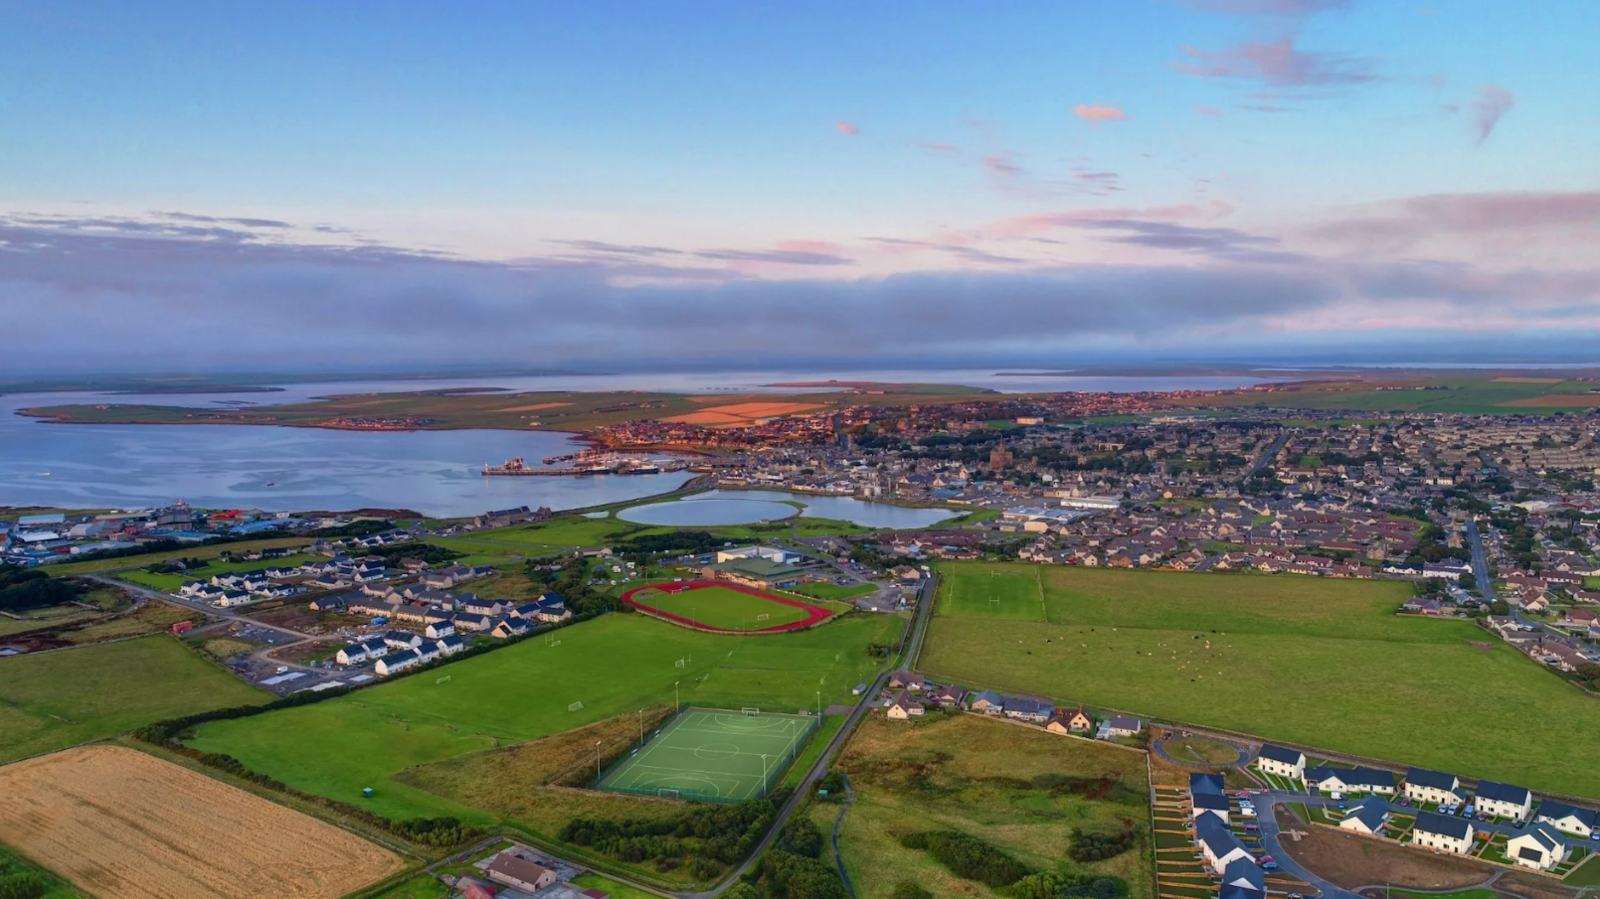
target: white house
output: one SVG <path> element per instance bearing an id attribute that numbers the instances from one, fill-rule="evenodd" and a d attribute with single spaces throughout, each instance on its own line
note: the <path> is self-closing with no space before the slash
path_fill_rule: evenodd
<path id="1" fill-rule="evenodd" d="M 1487 781 L 1480 781 L 1476 793 L 1475 803 L 1479 813 L 1521 822 L 1527 820 L 1532 811 L 1532 795 L 1529 789 Z"/>
<path id="2" fill-rule="evenodd" d="M 1474 838 L 1472 821 L 1422 810 L 1418 814 L 1411 832 L 1411 842 L 1415 845 L 1435 850 L 1460 854 L 1470 854 Z"/>
<path id="3" fill-rule="evenodd" d="M 1508 841 L 1505 854 L 1507 858 L 1519 865 L 1542 871 L 1550 870 L 1565 860 L 1569 850 L 1552 827 L 1540 824 L 1523 833 L 1517 835 Z"/>
<path id="4" fill-rule="evenodd" d="M 422 663 L 422 656 L 414 649 L 406 649 L 380 659 L 375 666 L 376 673 L 385 677 Z"/>
<path id="5" fill-rule="evenodd" d="M 455 635 L 455 630 L 452 622 L 446 621 L 438 621 L 428 624 L 425 630 L 425 634 L 428 638 L 436 640 L 448 636 Z"/>
<path id="6" fill-rule="evenodd" d="M 1396 792 L 1393 772 L 1364 768 L 1306 768 L 1303 779 L 1307 789 L 1314 792 L 1365 793 L 1392 795 Z"/>
<path id="7" fill-rule="evenodd" d="M 1376 796 L 1370 796 L 1351 805 L 1339 825 L 1341 829 L 1368 835 L 1381 835 L 1382 825 L 1389 819 L 1388 801 Z"/>
<path id="8" fill-rule="evenodd" d="M 1208 814 L 1218 817 L 1225 824 L 1230 823 L 1230 804 L 1226 794 L 1224 780 L 1221 775 L 1204 773 L 1190 773 L 1191 816 L 1195 818 Z"/>
<path id="9" fill-rule="evenodd" d="M 1251 855 L 1234 835 L 1225 821 L 1215 814 L 1203 814 L 1195 820 L 1196 843 L 1208 865 L 1218 874 L 1223 873 L 1233 861 L 1240 859 L 1254 860 Z"/>
<path id="10" fill-rule="evenodd" d="M 1545 801 L 1539 805 L 1535 818 L 1536 822 L 1549 824 L 1558 830 L 1585 838 L 1590 838 L 1596 827 L 1596 814 L 1594 810 L 1575 807 L 1564 803 L 1553 801 Z"/>
<path id="11" fill-rule="evenodd" d="M 1300 781 L 1303 777 L 1306 765 L 1306 757 L 1301 751 L 1270 745 L 1263 745 L 1256 760 L 1257 767 L 1265 773 Z"/>
<path id="12" fill-rule="evenodd" d="M 377 659 L 387 654 L 389 650 L 388 644 L 378 638 L 360 643 L 353 643 L 339 650 L 336 659 L 340 665 L 359 664 L 370 659 Z"/>
<path id="13" fill-rule="evenodd" d="M 1419 804 L 1432 803 L 1442 805 L 1453 805 L 1462 804 L 1465 800 L 1465 793 L 1461 788 L 1459 779 L 1454 775 L 1418 768 L 1412 768 L 1407 771 L 1404 786 L 1404 796 Z"/>
<path id="14" fill-rule="evenodd" d="M 1266 899 L 1265 874 L 1252 858 L 1235 859 L 1225 866 L 1219 890 L 1220 899 Z"/>

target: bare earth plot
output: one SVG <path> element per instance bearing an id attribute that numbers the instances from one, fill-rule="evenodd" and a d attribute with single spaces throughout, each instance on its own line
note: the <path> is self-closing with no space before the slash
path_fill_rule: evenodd
<path id="1" fill-rule="evenodd" d="M 91 745 L 0 767 L 0 834 L 27 856 L 102 899 L 165 899 L 203 896 L 224 899 L 334 899 L 400 871 L 405 866 L 399 857 L 348 832 L 171 763 L 125 747 Z"/>

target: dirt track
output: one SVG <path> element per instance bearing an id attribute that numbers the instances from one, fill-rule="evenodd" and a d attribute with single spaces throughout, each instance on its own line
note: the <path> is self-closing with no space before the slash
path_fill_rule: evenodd
<path id="1" fill-rule="evenodd" d="M 174 897 L 219 897 L 223 899 L 334 899 L 402 869 L 399 857 L 350 833 L 182 767 L 122 746 L 89 746 L 0 767 L 0 836 L 36 861 L 102 899 L 170 899 Z"/>

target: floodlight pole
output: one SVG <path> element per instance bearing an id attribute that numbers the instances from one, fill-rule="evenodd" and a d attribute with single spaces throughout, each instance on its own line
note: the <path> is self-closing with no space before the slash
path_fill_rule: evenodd
<path id="1" fill-rule="evenodd" d="M 767 796 L 767 754 L 762 754 L 763 768 L 763 776 L 762 780 L 763 788 L 763 797 Z"/>
<path id="2" fill-rule="evenodd" d="M 820 719 L 821 715 L 820 690 L 816 691 L 817 701 L 817 714 Z"/>
<path id="3" fill-rule="evenodd" d="M 675 715 L 679 710 L 679 682 L 676 680 L 674 685 L 675 691 Z"/>
<path id="4" fill-rule="evenodd" d="M 600 747 L 602 743 L 602 740 L 596 740 L 596 760 L 597 780 L 599 779 L 601 766 L 600 759 Z"/>
<path id="5" fill-rule="evenodd" d="M 642 747 L 644 740 L 644 730 L 642 722 L 642 708 L 639 711 L 640 744 Z"/>

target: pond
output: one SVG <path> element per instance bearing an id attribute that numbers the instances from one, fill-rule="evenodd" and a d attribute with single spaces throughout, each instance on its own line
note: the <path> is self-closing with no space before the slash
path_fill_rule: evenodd
<path id="1" fill-rule="evenodd" d="M 775 491 L 726 491 L 715 490 L 682 500 L 633 506 L 618 512 L 617 517 L 634 523 L 677 526 L 721 526 L 780 520 L 792 517 L 796 512 L 792 503 L 804 504 L 799 514 L 803 517 L 843 520 L 868 528 L 910 529 L 927 527 L 961 515 L 961 511 L 936 508 L 913 508 L 840 496 L 826 496 Z"/>

